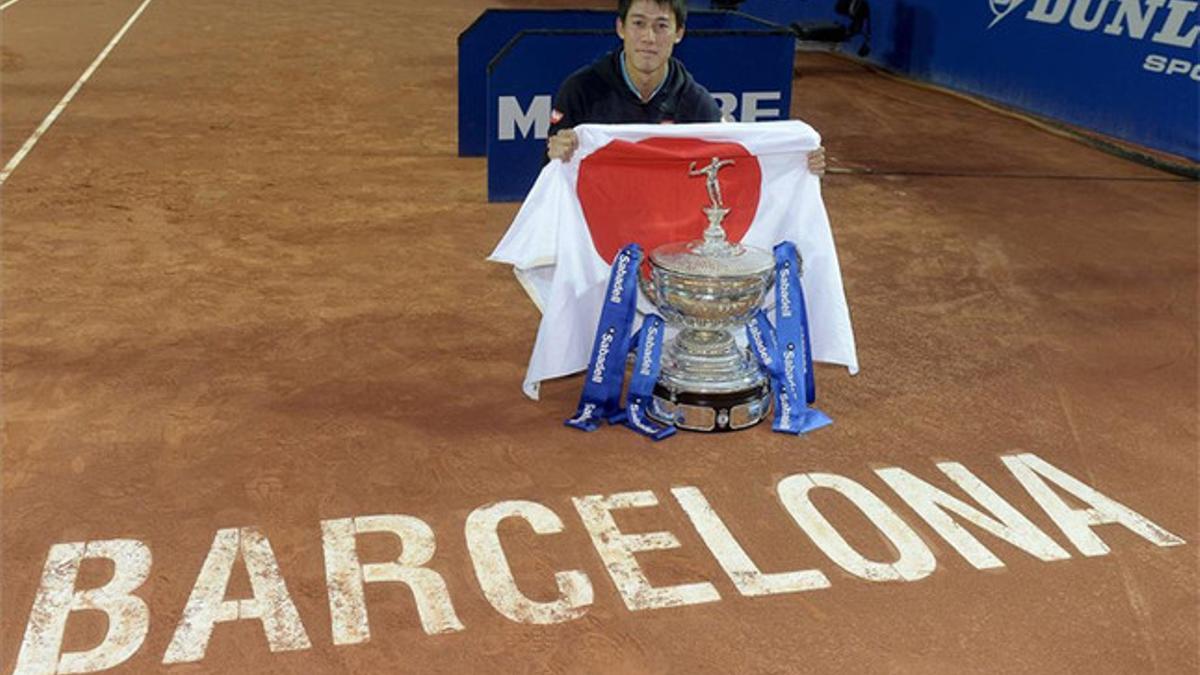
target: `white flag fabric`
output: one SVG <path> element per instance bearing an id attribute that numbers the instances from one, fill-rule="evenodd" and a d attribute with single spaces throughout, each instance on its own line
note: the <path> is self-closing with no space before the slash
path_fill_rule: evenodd
<path id="1" fill-rule="evenodd" d="M 703 176 L 692 175 L 692 169 L 708 165 L 714 157 L 734 161 L 718 173 L 720 202 L 731 210 L 724 223 L 729 239 L 769 250 L 783 240 L 794 242 L 803 258 L 803 279 L 814 360 L 845 365 L 853 375 L 858 369 L 855 342 L 832 233 L 821 196 L 819 179 L 808 170 L 807 154 L 820 146 L 820 137 L 812 127 L 797 120 L 743 124 L 719 123 L 679 125 L 581 125 L 575 128 L 580 143 L 570 162 L 552 161 L 542 171 L 506 234 L 488 259 L 512 265 L 518 279 L 543 314 L 522 389 L 536 400 L 541 381 L 583 371 L 587 365 L 611 262 L 619 247 L 636 240 L 648 254 L 662 243 L 699 239 L 708 221 L 702 211 L 712 199 Z M 638 307 L 640 314 L 655 310 L 643 296 Z"/>

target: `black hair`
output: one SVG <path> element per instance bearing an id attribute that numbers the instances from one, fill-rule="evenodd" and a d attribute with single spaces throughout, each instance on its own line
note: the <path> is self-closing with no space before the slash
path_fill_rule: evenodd
<path id="1" fill-rule="evenodd" d="M 687 5 L 686 0 L 652 0 L 660 6 L 669 6 L 675 16 L 676 22 L 676 29 L 681 29 L 685 26 L 687 15 Z M 630 8 L 634 0 L 618 0 L 618 5 L 617 9 L 619 18 L 623 23 L 626 19 Z"/>

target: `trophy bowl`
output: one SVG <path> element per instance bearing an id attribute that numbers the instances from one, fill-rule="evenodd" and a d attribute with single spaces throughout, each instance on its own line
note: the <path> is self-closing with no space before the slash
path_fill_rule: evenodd
<path id="1" fill-rule="evenodd" d="M 703 240 L 663 245 L 655 249 L 648 258 L 650 276 L 639 276 L 641 288 L 669 325 L 680 330 L 663 351 L 662 366 L 649 413 L 654 419 L 693 431 L 726 431 L 744 429 L 760 422 L 770 410 L 770 383 L 748 351 L 739 347 L 731 331 L 743 327 L 759 308 L 773 281 L 774 259 L 769 252 L 759 248 L 730 243 L 711 233 Z M 710 219 L 718 223 L 724 213 L 709 213 Z"/>

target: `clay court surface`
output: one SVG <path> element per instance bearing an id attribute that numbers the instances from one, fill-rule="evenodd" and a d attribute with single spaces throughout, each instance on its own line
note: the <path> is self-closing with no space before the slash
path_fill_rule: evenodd
<path id="1" fill-rule="evenodd" d="M 133 538 L 153 552 L 153 568 L 135 593 L 149 606 L 149 631 L 123 672 L 766 673 L 1197 672 L 1200 470 L 1197 459 L 1197 184 L 1110 156 L 956 97 L 915 87 L 827 55 L 798 56 L 792 113 L 821 131 L 835 171 L 822 180 L 858 343 L 861 373 L 818 367 L 819 404 L 836 424 L 798 439 L 757 428 L 729 436 L 681 435 L 657 445 L 616 427 L 586 434 L 563 427 L 583 384 L 579 376 L 549 383 L 533 403 L 519 389 L 540 315 L 506 266 L 484 262 L 518 207 L 485 202 L 485 160 L 456 157 L 455 38 L 488 3 L 355 0 L 331 3 L 154 0 L 3 186 L 3 421 L 0 667 L 12 673 L 52 545 Z M 6 163 L 141 3 L 131 0 L 23 0 L 3 10 L 1 159 Z M 375 514 L 409 514 L 429 524 L 437 543 L 428 567 L 442 576 L 462 630 L 427 635 L 406 585 L 367 583 L 370 641 L 334 645 L 320 523 Z M 832 562 L 785 511 L 775 487 L 787 475 L 833 473 L 861 483 L 913 528 L 937 558 L 933 573 L 913 581 L 866 581 Z M 272 653 L 257 619 L 217 623 L 200 661 L 162 665 L 214 536 L 224 528 L 254 528 L 268 539 L 310 647 Z M 978 570 L 887 486 L 875 470 L 898 466 L 966 500 L 936 462 L 960 462 L 1071 554 L 1046 562 L 974 526 L 967 527 L 1005 566 Z M 463 530 L 476 508 L 509 499 L 539 502 L 561 518 L 562 532 L 540 535 L 518 519 L 499 528 L 518 587 L 536 601 L 556 599 L 555 571 L 580 570 L 590 579 L 595 599 L 578 618 L 550 625 L 520 624 L 496 612 L 482 593 Z M 658 505 L 612 512 L 623 533 L 672 532 L 681 546 L 636 556 L 654 586 L 709 582 L 720 600 L 663 609 L 628 610 L 583 524 L 572 498 L 651 490 Z M 1031 452 L 1185 541 L 1163 547 L 1117 523 L 1092 527 L 1111 552 L 1086 557 L 1012 475 L 1001 457 Z M 829 588 L 756 597 L 741 595 L 670 491 L 697 487 L 762 572 L 820 569 Z M 895 561 L 897 552 L 863 514 L 837 493 L 812 496 L 840 535 L 872 561 Z M 102 612 L 72 612 L 61 650 L 88 651 L 109 631 Z M 396 560 L 398 539 L 375 533 L 357 539 L 362 563 Z M 114 572 L 111 561 L 84 560 L 77 588 L 101 587 Z M 246 567 L 237 560 L 226 597 L 250 598 Z"/>

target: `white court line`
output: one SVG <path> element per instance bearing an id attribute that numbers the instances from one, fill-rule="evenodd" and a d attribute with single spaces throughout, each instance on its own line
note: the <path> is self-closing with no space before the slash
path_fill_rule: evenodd
<path id="1" fill-rule="evenodd" d="M 91 64 L 87 69 L 23 145 L 17 153 L 11 158 L 0 172 L 0 186 L 2 186 L 9 176 L 32 149 L 40 138 L 49 128 L 85 83 L 104 60 L 152 0 L 144 0 L 138 8 Z M 9 4 L 16 1 L 11 0 Z"/>
<path id="2" fill-rule="evenodd" d="M 20 0 L 10 0 L 0 5 L 0 12 L 7 8 L 19 1 Z"/>

